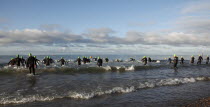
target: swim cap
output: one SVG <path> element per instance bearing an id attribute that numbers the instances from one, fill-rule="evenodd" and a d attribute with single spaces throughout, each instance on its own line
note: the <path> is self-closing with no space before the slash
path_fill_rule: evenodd
<path id="1" fill-rule="evenodd" d="M 173 55 L 176 56 L 176 54 Z"/>
<path id="2" fill-rule="evenodd" d="M 99 55 L 98 58 L 99 59 L 100 59 Z"/>
<path id="3" fill-rule="evenodd" d="M 33 57 L 36 58 L 36 56 Z"/>
<path id="4" fill-rule="evenodd" d="M 30 54 L 29 52 L 29 56 L 32 56 L 31 52 Z"/>
<path id="5" fill-rule="evenodd" d="M 79 56 L 78 58 L 80 58 Z"/>

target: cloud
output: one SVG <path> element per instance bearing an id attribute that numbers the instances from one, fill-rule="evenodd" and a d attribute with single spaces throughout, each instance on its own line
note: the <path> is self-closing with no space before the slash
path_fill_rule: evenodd
<path id="1" fill-rule="evenodd" d="M 108 44 L 115 45 L 119 44 L 130 45 L 138 44 L 147 45 L 161 45 L 180 46 L 189 45 L 193 46 L 198 45 L 210 45 L 210 40 L 209 36 L 205 35 L 198 35 L 193 33 L 177 32 L 172 32 L 164 34 L 152 33 L 147 32 L 147 33 L 140 32 L 134 31 L 128 31 L 124 37 L 121 37 L 113 36 L 114 31 L 110 29 L 106 28 L 100 28 L 98 29 L 94 29 L 88 30 L 88 33 L 84 34 L 73 34 L 64 32 L 54 31 L 49 31 L 34 29 L 15 30 L 5 31 L 1 31 L 0 29 L 0 45 L 11 45 L 26 44 L 35 45 L 40 44 L 48 46 L 55 46 L 70 47 L 75 46 L 73 47 L 79 47 L 78 45 L 74 46 L 75 44 L 87 43 L 89 44 L 85 46 L 87 47 L 104 47 L 99 45 L 97 44 Z"/>
<path id="2" fill-rule="evenodd" d="M 0 30 L 0 45 L 4 45 L 16 43 L 23 44 L 48 44 L 59 43 L 76 42 L 74 41 L 80 42 L 84 41 L 80 38 L 83 38 L 79 35 L 72 34 L 60 32 L 58 31 L 49 31 L 34 29 L 25 29 L 23 30 L 14 30 L 4 31 Z"/>
<path id="3" fill-rule="evenodd" d="M 135 27 L 142 27 L 149 26 L 157 24 L 157 22 L 152 21 L 150 22 L 132 22 L 128 24 L 128 26 Z"/>
<path id="4" fill-rule="evenodd" d="M 62 27 L 58 24 L 42 24 L 41 26 L 40 24 L 40 29 L 45 30 L 56 30 Z"/>
<path id="5" fill-rule="evenodd" d="M 204 33 L 209 34 L 210 32 L 210 17 L 204 16 L 185 16 L 183 17 L 178 20 L 177 20 L 176 24 L 176 28 L 177 26 L 178 28 L 191 33 L 197 33 L 202 34 Z"/>
<path id="6" fill-rule="evenodd" d="M 85 38 L 87 38 L 95 42 L 103 42 L 101 43 L 106 42 L 110 42 L 110 39 L 114 37 L 112 36 L 111 35 L 116 32 L 109 28 L 94 28 L 92 29 L 88 29 L 87 33 L 83 34 L 85 35 Z"/>
<path id="7" fill-rule="evenodd" d="M 191 3 L 182 10 L 181 13 L 185 14 L 190 13 L 210 13 L 210 1 L 208 0 L 209 1 L 205 0 L 202 0 L 198 1 Z"/>

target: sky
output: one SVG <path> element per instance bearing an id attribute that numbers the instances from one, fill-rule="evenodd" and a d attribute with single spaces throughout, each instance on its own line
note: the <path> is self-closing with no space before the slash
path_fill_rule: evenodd
<path id="1" fill-rule="evenodd" d="M 107 54 L 152 55 L 169 55 L 176 54 L 185 55 L 210 54 L 210 50 L 208 50 L 210 46 L 210 0 L 0 0 L 0 55 L 28 54 L 30 52 L 36 54 L 43 55 L 48 54 L 52 55 L 63 54 L 67 55 L 72 54 Z"/>

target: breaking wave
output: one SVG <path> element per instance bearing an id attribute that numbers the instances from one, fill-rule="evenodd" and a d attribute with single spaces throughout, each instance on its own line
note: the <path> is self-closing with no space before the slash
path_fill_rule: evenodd
<path id="1" fill-rule="evenodd" d="M 196 78 L 191 77 L 187 77 L 185 78 L 176 78 L 160 79 L 152 80 L 144 82 L 139 82 L 141 83 L 134 85 L 136 86 L 122 87 L 114 87 L 110 89 L 106 90 L 103 90 L 99 89 L 92 92 L 82 92 L 70 91 L 66 93 L 60 94 L 62 95 L 56 94 L 46 96 L 42 95 L 35 94 L 37 95 L 26 95 L 24 96 L 19 94 L 15 95 L 6 95 L 6 93 L 4 93 L 0 94 L 0 104 L 16 104 L 32 102 L 37 101 L 50 101 L 56 99 L 67 98 L 78 99 L 82 99 L 86 100 L 91 98 L 99 96 L 112 94 L 119 93 L 128 93 L 136 91 L 142 89 L 148 88 L 152 88 L 164 86 L 171 86 L 184 84 L 189 83 L 193 83 L 197 81 L 210 81 L 210 77 L 194 77 Z"/>

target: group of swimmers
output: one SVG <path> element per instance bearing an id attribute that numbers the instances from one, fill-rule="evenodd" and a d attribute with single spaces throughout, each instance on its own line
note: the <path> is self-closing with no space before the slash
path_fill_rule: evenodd
<path id="1" fill-rule="evenodd" d="M 22 66 L 27 66 L 25 67 L 29 68 L 30 73 L 34 72 L 33 73 L 35 76 L 35 68 L 37 68 L 38 63 L 39 65 L 40 60 L 37 59 L 36 56 L 32 56 L 31 52 L 30 54 L 29 52 L 29 56 L 26 61 L 22 56 L 16 55 L 16 58 L 11 58 L 11 59 L 8 64 L 12 66 L 15 65 L 19 68 L 22 63 Z M 92 61 L 96 61 L 98 67 L 101 67 L 103 63 L 103 59 L 99 57 L 92 58 L 92 56 L 89 57 L 83 56 L 83 58 L 78 57 L 74 62 L 78 62 L 77 63 L 79 67 L 83 61 L 83 64 L 90 63 L 92 59 Z M 44 65 L 49 66 L 53 63 L 55 63 L 55 62 L 51 57 L 47 56 L 41 61 Z M 173 67 L 176 68 L 179 61 L 178 55 L 177 57 L 175 53 L 173 61 L 172 60 L 169 56 L 168 61 L 170 63 L 174 62 L 173 63 Z M 155 60 L 153 60 L 149 57 L 144 56 L 141 60 L 144 64 L 145 65 L 147 65 L 148 62 L 155 62 Z M 60 62 L 61 66 L 62 66 L 68 63 L 70 61 L 66 61 L 62 56 L 60 60 L 57 60 L 57 62 Z M 200 54 L 198 58 L 197 64 L 201 64 L 202 60 L 203 62 L 203 58 Z M 190 64 L 194 64 L 195 60 L 195 57 L 193 56 L 191 56 Z M 181 56 L 180 64 L 184 64 L 184 58 Z M 209 62 L 209 56 L 207 56 L 206 60 L 206 64 L 210 63 Z M 109 63 L 109 59 L 107 58 L 105 58 L 105 62 Z M 130 58 L 130 61 L 134 62 L 135 60 L 134 58 Z M 118 59 L 115 61 L 120 62 L 120 60 Z"/>
<path id="2" fill-rule="evenodd" d="M 178 55 L 177 57 L 175 53 L 174 55 L 174 59 L 173 60 L 174 66 L 172 67 L 177 68 L 178 60 L 179 62 Z M 197 64 L 200 65 L 203 60 L 203 58 L 200 54 L 198 57 Z M 190 62 L 192 64 L 196 63 L 195 62 L 195 58 L 192 54 Z M 180 63 L 180 64 L 184 64 L 184 60 L 183 56 L 181 56 Z M 209 57 L 207 54 L 206 60 L 206 64 L 210 63 L 209 62 Z M 172 63 L 172 60 L 169 56 L 168 62 L 169 60 L 169 63 Z"/>
<path id="3" fill-rule="evenodd" d="M 32 56 L 31 52 L 30 54 L 29 52 L 29 56 L 26 61 L 22 56 L 16 55 L 16 58 L 10 58 L 12 59 L 8 62 L 8 66 L 9 65 L 13 66 L 16 65 L 18 69 L 21 65 L 22 63 L 22 66 L 26 66 L 28 69 L 29 67 L 30 75 L 33 71 L 33 75 L 35 75 L 35 68 L 37 68 L 38 63 L 39 65 L 40 60 L 37 59 L 36 56 Z M 83 56 L 82 60 L 80 57 L 76 58 L 78 59 L 74 61 L 77 62 L 78 66 L 80 66 L 83 61 L 84 64 L 89 63 L 90 63 L 92 58 L 93 61 L 97 61 L 97 65 L 100 67 L 101 67 L 103 63 L 103 59 L 99 57 L 98 58 L 96 57 L 94 58 L 90 57 L 90 58 Z M 42 63 L 47 66 L 50 66 L 52 63 L 56 63 L 55 62 L 51 57 L 47 56 L 42 60 Z M 61 66 L 62 66 L 68 63 L 70 61 L 66 61 L 62 56 L 61 59 L 56 62 L 60 62 Z M 107 62 L 110 60 L 107 58 L 105 58 L 105 61 Z"/>

